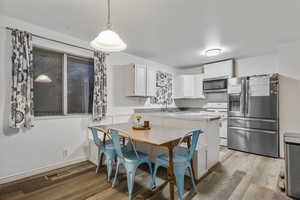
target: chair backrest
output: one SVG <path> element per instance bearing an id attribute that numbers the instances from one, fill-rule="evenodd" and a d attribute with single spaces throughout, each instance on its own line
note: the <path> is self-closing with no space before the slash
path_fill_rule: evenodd
<path id="1" fill-rule="evenodd" d="M 119 134 L 118 136 L 119 131 L 114 129 L 110 129 L 109 131 L 111 135 L 114 147 L 116 152 L 118 156 L 122 158 L 124 157 L 121 149 L 120 138 Z"/>
<path id="2" fill-rule="evenodd" d="M 193 156 L 195 149 L 196 149 L 199 137 L 199 135 L 203 132 L 200 130 L 195 130 L 193 131 L 192 131 L 184 135 L 180 140 L 178 144 L 178 146 L 183 142 L 186 137 L 191 137 L 191 145 L 189 149 L 188 150 L 188 155 L 187 155 L 189 160 L 191 160 Z"/>
<path id="3" fill-rule="evenodd" d="M 114 129 L 110 129 L 109 131 L 112 138 L 113 144 L 116 152 L 119 157 L 124 158 L 122 151 L 121 145 L 120 142 L 119 130 Z M 131 137 L 130 135 L 122 131 L 122 134 L 128 135 L 127 136 L 129 144 L 132 146 L 133 151 L 134 151 L 137 158 L 138 160 L 139 158 L 139 156 L 136 150 Z"/>
<path id="4" fill-rule="evenodd" d="M 90 131 L 91 130 L 93 137 L 94 142 L 98 147 L 102 148 L 103 147 L 103 143 L 100 139 L 98 135 L 98 130 L 94 127 L 89 127 Z"/>

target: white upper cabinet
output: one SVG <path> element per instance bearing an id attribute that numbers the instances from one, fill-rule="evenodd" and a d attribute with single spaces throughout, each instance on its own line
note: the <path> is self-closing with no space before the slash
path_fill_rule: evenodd
<path id="1" fill-rule="evenodd" d="M 196 74 L 198 75 L 194 75 L 194 98 L 205 98 L 204 94 L 203 93 L 203 84 L 204 74 Z"/>
<path id="2" fill-rule="evenodd" d="M 203 91 L 203 74 L 198 74 L 194 75 L 190 74 L 185 74 L 187 75 L 179 75 L 175 77 L 175 89 L 174 98 L 180 99 L 181 98 L 189 99 L 196 98 L 204 98 Z"/>
<path id="3" fill-rule="evenodd" d="M 127 73 L 127 77 L 128 77 L 126 80 L 128 89 L 127 96 L 145 97 L 150 96 L 154 96 L 156 92 L 156 71 L 152 70 L 145 65 L 130 64 L 128 67 Z"/>
<path id="4" fill-rule="evenodd" d="M 135 74 L 135 95 L 138 96 L 146 96 L 147 88 L 147 67 L 143 65 L 136 65 L 134 66 Z"/>
<path id="5" fill-rule="evenodd" d="M 223 77 L 233 77 L 234 75 L 234 67 L 233 60 L 228 60 L 226 61 L 218 62 L 210 64 L 208 64 L 204 65 L 204 71 L 205 79 Z"/>
<path id="6" fill-rule="evenodd" d="M 148 66 L 147 73 L 147 96 L 155 96 L 156 94 L 156 71 L 152 69 L 151 70 Z"/>
<path id="7" fill-rule="evenodd" d="M 192 75 L 180 75 L 175 77 L 175 89 L 174 98 L 192 98 L 194 95 L 194 76 Z"/>

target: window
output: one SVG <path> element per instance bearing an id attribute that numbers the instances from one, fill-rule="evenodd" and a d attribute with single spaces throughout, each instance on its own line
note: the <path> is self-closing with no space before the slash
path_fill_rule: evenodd
<path id="1" fill-rule="evenodd" d="M 39 49 L 34 49 L 33 52 L 34 58 L 33 62 L 34 66 L 34 108 L 36 116 L 55 115 L 63 115 L 63 100 L 62 96 L 63 92 L 63 78 L 62 74 L 63 70 L 63 54 L 58 53 Z"/>
<path id="2" fill-rule="evenodd" d="M 33 53 L 34 75 L 34 104 L 35 116 L 49 116 L 73 114 L 83 114 L 92 112 L 92 104 L 94 80 L 93 59 L 88 59 L 42 49 L 38 48 L 34 48 Z"/>
<path id="3" fill-rule="evenodd" d="M 92 101 L 93 95 L 94 81 L 93 60 L 86 60 L 80 59 L 73 57 L 68 57 L 67 64 L 67 76 L 68 82 L 67 80 L 68 95 L 67 100 L 68 98 L 68 113 L 92 113 Z"/>

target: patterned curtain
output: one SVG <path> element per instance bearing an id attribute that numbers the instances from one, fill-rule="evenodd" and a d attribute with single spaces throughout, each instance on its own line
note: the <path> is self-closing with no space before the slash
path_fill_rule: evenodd
<path id="1" fill-rule="evenodd" d="M 17 30 L 13 30 L 11 34 L 12 36 L 12 86 L 11 103 L 11 107 L 10 126 L 13 128 L 19 128 L 24 127 L 28 128 L 33 126 L 34 115 L 33 106 L 33 68 L 32 39 L 32 35 L 29 33 Z"/>
<path id="2" fill-rule="evenodd" d="M 93 105 L 93 120 L 96 121 L 101 120 L 106 116 L 107 110 L 107 78 L 105 60 L 105 54 L 101 52 L 94 52 L 94 84 Z"/>
<path id="3" fill-rule="evenodd" d="M 151 98 L 150 100 L 151 104 L 167 104 L 169 105 L 173 103 L 172 92 L 172 87 L 173 78 L 172 74 L 164 72 L 158 71 L 156 74 L 156 96 L 152 97 Z"/>

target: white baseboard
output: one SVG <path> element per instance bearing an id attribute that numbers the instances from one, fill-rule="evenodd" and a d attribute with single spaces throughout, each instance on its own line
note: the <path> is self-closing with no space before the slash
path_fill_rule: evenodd
<path id="1" fill-rule="evenodd" d="M 64 167 L 70 165 L 88 160 L 86 157 L 79 157 L 79 158 L 72 160 L 65 161 L 48 166 L 35 169 L 15 174 L 5 177 L 1 177 L 0 180 L 0 184 L 2 184 L 14 181 L 32 176 L 49 171 Z"/>

